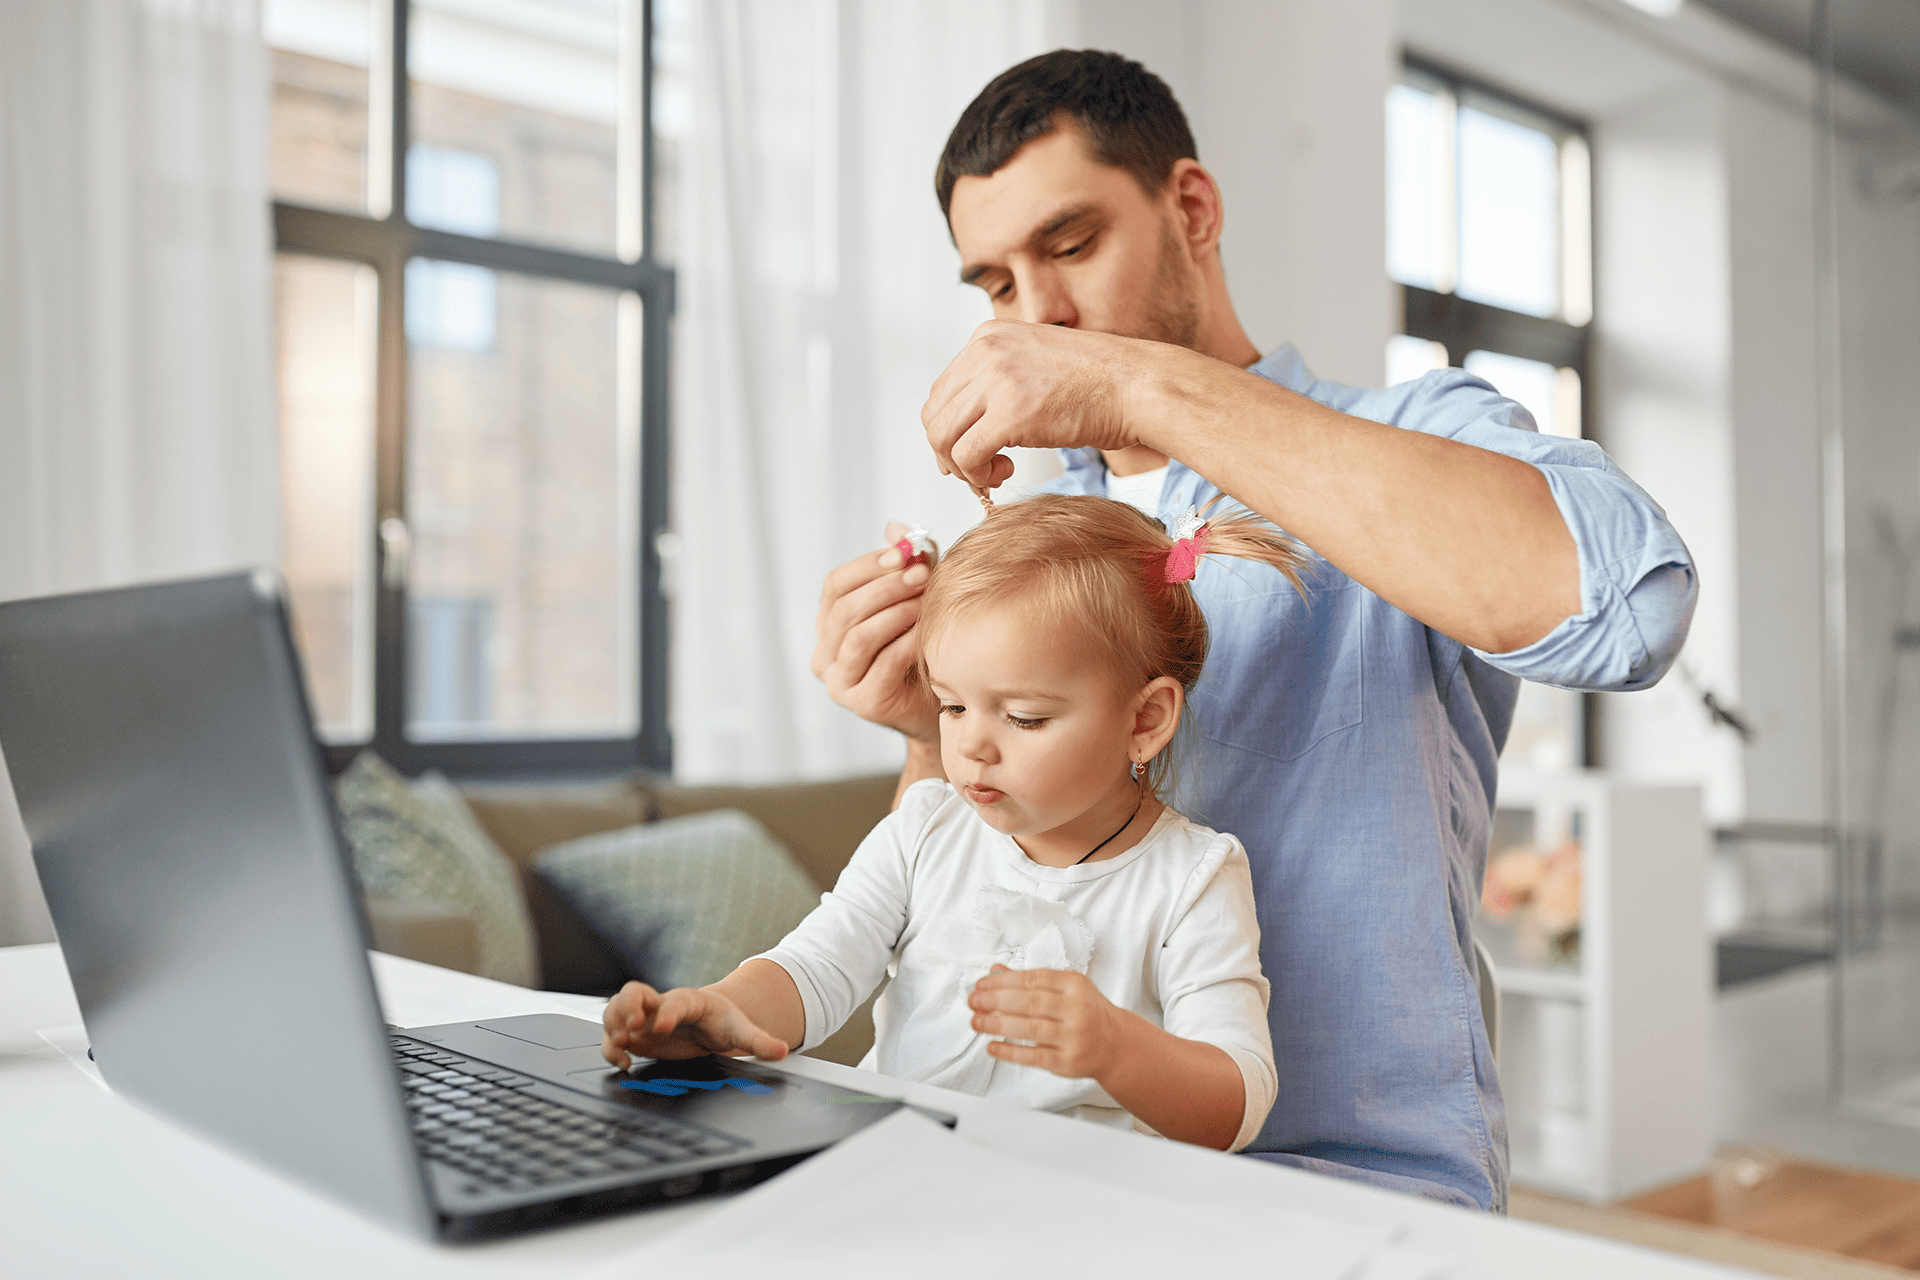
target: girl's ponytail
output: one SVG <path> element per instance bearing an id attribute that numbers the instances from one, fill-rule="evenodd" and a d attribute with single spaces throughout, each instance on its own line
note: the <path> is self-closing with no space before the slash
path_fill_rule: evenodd
<path id="1" fill-rule="evenodd" d="M 1206 519 L 1204 513 L 1227 496 L 1219 493 L 1201 509 L 1192 509 L 1175 521 L 1171 534 L 1174 543 L 1168 552 L 1165 579 L 1169 584 L 1190 582 L 1204 556 L 1213 555 L 1252 560 L 1273 566 L 1304 596 L 1305 590 L 1300 572 L 1307 562 L 1299 544 L 1263 519 L 1250 513 L 1230 515 L 1224 518 Z"/>

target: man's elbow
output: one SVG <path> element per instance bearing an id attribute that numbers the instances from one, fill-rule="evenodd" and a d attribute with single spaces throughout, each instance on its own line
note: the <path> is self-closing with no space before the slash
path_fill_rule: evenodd
<path id="1" fill-rule="evenodd" d="M 1624 692 L 1649 688 L 1658 683 L 1676 661 L 1688 637 L 1698 593 L 1696 577 L 1689 565 L 1665 565 L 1646 576 L 1629 595 L 1628 601 L 1643 642 L 1644 654 L 1629 670 L 1626 680 L 1617 687 Z"/>
<path id="2" fill-rule="evenodd" d="M 1692 566 L 1674 562 L 1659 567 L 1626 592 L 1606 594 L 1588 610 L 1565 617 L 1523 645 L 1505 648 L 1474 646 L 1493 666 L 1525 679 L 1559 687 L 1598 692 L 1633 691 L 1652 687 L 1674 663 L 1687 637 L 1696 595 Z"/>

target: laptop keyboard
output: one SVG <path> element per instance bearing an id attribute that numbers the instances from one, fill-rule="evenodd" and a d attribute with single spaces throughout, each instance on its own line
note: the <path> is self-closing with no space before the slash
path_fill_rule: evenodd
<path id="1" fill-rule="evenodd" d="M 644 1173 L 740 1149 L 740 1144 L 703 1129 L 639 1110 L 617 1119 L 559 1104 L 528 1092 L 536 1080 L 396 1035 L 392 1039 L 416 1140 L 426 1155 L 500 1191 L 521 1191 L 617 1173 Z"/>

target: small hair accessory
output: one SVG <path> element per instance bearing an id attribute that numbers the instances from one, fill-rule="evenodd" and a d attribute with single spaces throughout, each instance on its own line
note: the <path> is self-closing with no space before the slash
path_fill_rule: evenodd
<path id="1" fill-rule="evenodd" d="M 926 563 L 931 557 L 934 545 L 926 528 L 917 526 L 907 531 L 893 546 L 900 552 L 903 568 L 916 563 Z"/>
<path id="2" fill-rule="evenodd" d="M 1199 560 L 1206 554 L 1209 537 L 1208 525 L 1196 508 L 1190 506 L 1185 513 L 1175 519 L 1171 531 L 1175 542 L 1167 554 L 1165 569 L 1165 581 L 1169 583 L 1183 583 L 1191 581 L 1195 577 Z"/>

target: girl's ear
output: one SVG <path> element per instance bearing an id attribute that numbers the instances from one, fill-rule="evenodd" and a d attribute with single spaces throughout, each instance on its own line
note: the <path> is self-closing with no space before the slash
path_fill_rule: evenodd
<path id="1" fill-rule="evenodd" d="M 1148 683 L 1135 698 L 1134 727 L 1130 742 L 1131 757 L 1137 762 L 1143 763 L 1151 759 L 1167 746 L 1177 730 L 1184 701 L 1184 691 L 1179 682 L 1171 677 L 1161 676 Z"/>

